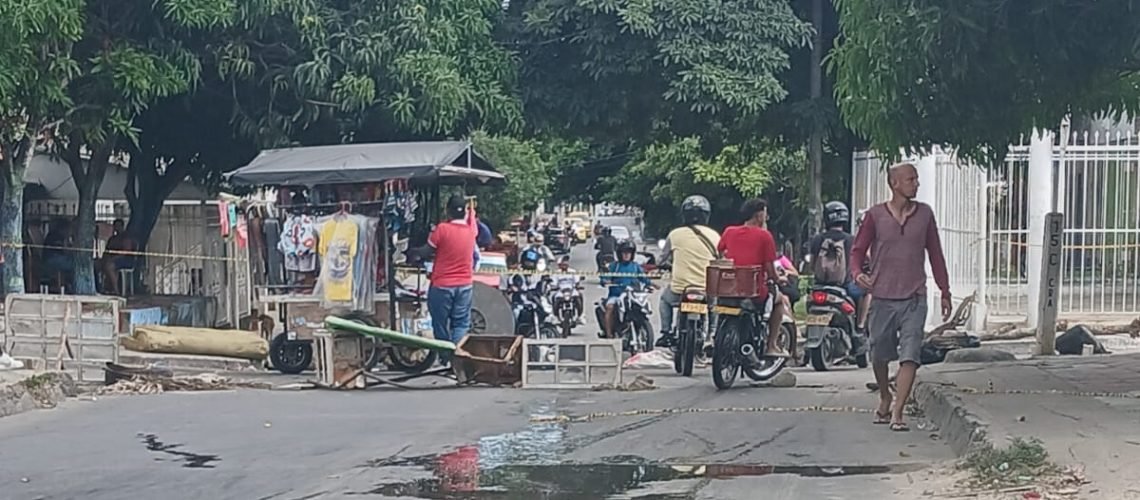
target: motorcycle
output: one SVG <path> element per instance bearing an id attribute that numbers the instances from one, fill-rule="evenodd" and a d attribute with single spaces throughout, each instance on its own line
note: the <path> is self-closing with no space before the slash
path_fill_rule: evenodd
<path id="1" fill-rule="evenodd" d="M 853 363 L 860 368 L 864 368 L 868 365 L 867 354 L 867 342 L 857 330 L 856 305 L 842 287 L 820 285 L 812 288 L 807 310 L 805 351 L 815 371 L 828 371 L 831 366 L 842 363 Z"/>
<path id="2" fill-rule="evenodd" d="M 681 302 L 678 307 L 679 313 L 674 327 L 676 342 L 672 348 L 675 372 L 684 376 L 691 376 L 695 360 L 702 352 L 707 334 L 707 320 L 709 309 L 707 298 L 704 290 L 699 288 L 686 288 L 681 296 Z"/>
<path id="3" fill-rule="evenodd" d="M 652 308 L 650 304 L 648 287 L 639 284 L 635 286 L 627 286 L 618 300 L 616 315 L 616 336 L 623 340 L 623 350 L 632 354 L 651 351 L 654 346 L 654 334 L 648 318 L 652 313 Z M 604 299 L 596 303 L 595 311 L 599 325 L 605 325 L 605 304 Z M 604 332 L 600 332 L 599 337 L 604 338 Z"/>
<path id="4" fill-rule="evenodd" d="M 604 273 L 608 271 L 609 265 L 615 261 L 615 256 L 611 253 L 605 253 L 599 252 L 596 257 L 597 269 L 598 273 Z"/>
<path id="5" fill-rule="evenodd" d="M 581 299 L 581 295 L 578 284 L 572 279 L 559 280 L 557 287 L 551 289 L 549 300 L 553 307 L 561 333 L 563 338 L 568 338 L 579 321 L 580 312 L 577 306 Z"/>
<path id="6" fill-rule="evenodd" d="M 773 302 L 780 299 L 776 287 L 770 283 L 769 299 L 763 306 L 750 299 L 718 298 L 712 311 L 718 315 L 718 324 L 715 332 L 712 368 L 714 385 L 722 391 L 732 386 L 738 374 L 742 372 L 753 381 L 764 381 L 775 377 L 787 364 L 788 358 L 762 358 L 769 334 L 768 322 Z M 783 349 L 790 352 L 796 335 L 794 324 L 790 317 L 785 316 L 781 323 L 778 342 Z"/>
<path id="7" fill-rule="evenodd" d="M 514 283 L 509 290 L 513 312 L 515 319 L 515 334 L 530 338 L 554 339 L 559 337 L 559 332 L 556 326 L 548 322 L 554 315 L 553 307 L 543 292 L 549 279 L 548 277 L 543 277 L 538 287 L 527 289 Z"/>

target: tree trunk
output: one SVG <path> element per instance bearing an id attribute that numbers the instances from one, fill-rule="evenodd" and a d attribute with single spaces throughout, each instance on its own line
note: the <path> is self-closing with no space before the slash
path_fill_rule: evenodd
<path id="1" fill-rule="evenodd" d="M 165 165 L 163 174 L 159 175 L 157 168 L 157 158 L 151 153 L 139 151 L 132 153 L 124 192 L 130 208 L 130 216 L 126 228 L 127 235 L 138 244 L 138 251 L 146 253 L 151 235 L 159 219 L 166 200 L 186 177 L 189 170 L 187 161 L 175 161 Z M 137 263 L 135 290 L 144 290 L 146 272 L 137 271 L 148 269 L 145 256 L 140 256 Z"/>
<path id="2" fill-rule="evenodd" d="M 23 236 L 23 214 L 24 174 L 34 154 L 34 146 L 31 138 L 26 138 L 13 146 L 0 149 L 3 158 L 0 162 L 0 194 L 3 198 L 0 204 L 0 241 L 4 245 L 0 249 L 3 253 L 3 285 L 0 289 L 4 294 L 24 293 L 27 289 L 24 281 Z"/>
<path id="3" fill-rule="evenodd" d="M 812 18 L 813 32 L 811 58 L 810 91 L 813 113 L 813 118 L 811 122 L 812 131 L 809 139 L 808 150 L 810 179 L 809 200 L 809 212 L 811 216 L 811 234 L 817 234 L 822 228 L 822 183 L 823 125 L 819 112 L 822 94 L 823 20 L 823 0 L 812 0 Z"/>
<path id="4" fill-rule="evenodd" d="M 116 139 L 112 136 L 103 144 L 92 147 L 90 160 L 82 160 L 79 153 L 81 142 L 78 137 L 73 135 L 64 159 L 69 165 L 78 194 L 78 207 L 74 245 L 77 250 L 73 253 L 75 261 L 73 284 L 73 292 L 82 295 L 97 294 L 95 276 L 95 264 L 93 256 L 96 240 L 96 209 L 99 188 L 101 187 Z"/>

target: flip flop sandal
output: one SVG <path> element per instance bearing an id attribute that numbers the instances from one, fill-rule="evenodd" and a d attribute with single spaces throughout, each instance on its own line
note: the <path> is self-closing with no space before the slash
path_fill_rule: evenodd
<path id="1" fill-rule="evenodd" d="M 891 416 L 890 411 L 881 413 L 876 410 L 875 413 L 875 418 L 873 422 L 874 425 L 881 425 L 890 424 Z"/>
<path id="2" fill-rule="evenodd" d="M 895 423 L 890 423 L 889 427 L 891 431 L 898 432 L 906 432 L 910 431 L 909 425 L 904 422 L 893 422 Z"/>

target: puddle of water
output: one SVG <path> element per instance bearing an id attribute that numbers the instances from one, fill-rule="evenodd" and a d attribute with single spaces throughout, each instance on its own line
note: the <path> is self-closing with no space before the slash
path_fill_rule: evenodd
<path id="1" fill-rule="evenodd" d="M 178 450 L 183 444 L 167 444 L 159 440 L 157 436 L 153 434 L 139 434 L 138 436 L 149 451 L 162 453 L 174 457 L 172 460 L 178 462 L 182 462 L 182 467 L 189 468 L 216 468 L 212 464 L 221 460 L 219 456 L 199 454 Z M 155 461 L 163 461 L 164 459 L 156 457 Z"/>
<path id="2" fill-rule="evenodd" d="M 686 480 L 719 479 L 785 474 L 816 478 L 898 473 L 919 470 L 923 465 L 796 466 L 757 464 L 667 464 L 650 462 L 631 456 L 615 456 L 594 464 L 573 463 L 482 466 L 477 446 L 468 446 L 443 455 L 414 457 L 377 462 L 371 465 L 382 467 L 412 466 L 425 468 L 434 474 L 430 478 L 384 483 L 369 491 L 361 493 L 386 497 L 405 497 L 446 500 L 475 500 L 504 498 L 562 500 L 591 500 L 622 494 L 635 498 L 652 498 L 657 499 L 688 498 L 692 495 L 661 493 L 634 496 L 635 490 L 651 487 L 655 483 Z"/>

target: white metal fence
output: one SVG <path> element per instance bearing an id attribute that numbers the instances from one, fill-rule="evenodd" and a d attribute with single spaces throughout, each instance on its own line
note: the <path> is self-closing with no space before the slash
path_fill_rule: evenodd
<path id="1" fill-rule="evenodd" d="M 990 322 L 1025 321 L 1037 303 L 1030 290 L 1040 253 L 1041 242 L 1030 236 L 1032 224 L 1043 224 L 1040 217 L 1051 208 L 1052 191 L 1048 188 L 1053 168 L 1058 166 L 1059 208 L 1065 217 L 1064 255 L 1059 315 L 1071 319 L 1095 319 L 1122 316 L 1133 317 L 1140 313 L 1140 174 L 1140 137 L 1135 134 L 1076 133 L 1070 136 L 1063 148 L 1059 139 L 1028 137 L 1013 147 L 1002 166 L 986 171 L 957 160 L 952 153 L 937 150 L 932 156 L 910 160 L 919 167 L 921 186 L 918 199 L 931 205 L 937 216 L 951 278 L 951 291 L 958 299 L 976 291 L 986 299 L 974 313 L 986 316 Z M 853 166 L 853 208 L 857 211 L 886 200 L 889 195 L 884 167 L 873 154 L 856 154 Z M 1044 154 L 1032 160 L 1034 146 Z"/>

